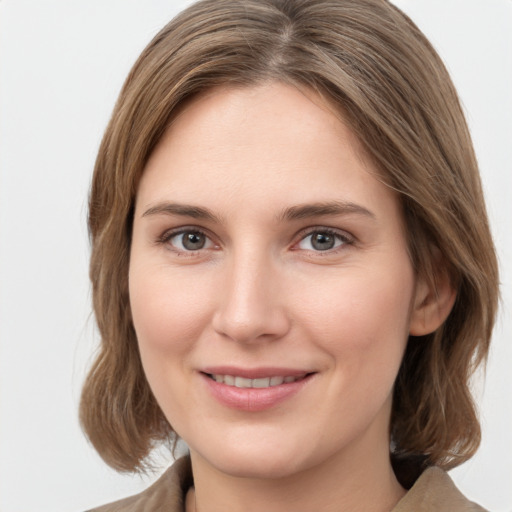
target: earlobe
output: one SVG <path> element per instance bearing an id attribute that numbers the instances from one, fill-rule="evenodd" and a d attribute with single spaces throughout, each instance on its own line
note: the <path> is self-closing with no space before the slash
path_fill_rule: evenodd
<path id="1" fill-rule="evenodd" d="M 411 313 L 409 333 L 414 336 L 422 336 L 432 333 L 442 325 L 450 313 L 456 298 L 456 292 L 452 285 L 448 272 L 444 271 L 437 276 L 434 283 L 419 277 L 416 286 L 413 308 Z"/>

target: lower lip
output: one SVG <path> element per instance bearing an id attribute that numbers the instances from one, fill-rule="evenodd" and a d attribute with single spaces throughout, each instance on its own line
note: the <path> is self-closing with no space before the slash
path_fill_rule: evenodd
<path id="1" fill-rule="evenodd" d="M 251 412 L 263 411 L 276 406 L 289 399 L 299 392 L 310 380 L 313 375 L 311 374 L 298 381 L 283 384 L 266 388 L 240 388 L 217 382 L 205 374 L 201 374 L 212 394 L 221 404 L 230 408 Z"/>

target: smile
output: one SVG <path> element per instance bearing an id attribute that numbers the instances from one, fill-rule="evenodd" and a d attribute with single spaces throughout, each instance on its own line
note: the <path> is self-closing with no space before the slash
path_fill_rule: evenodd
<path id="1" fill-rule="evenodd" d="M 226 384 L 224 385 L 240 388 L 267 388 L 295 382 L 304 379 L 307 374 L 296 376 L 276 376 L 252 379 L 239 376 L 216 374 L 209 374 L 209 377 L 219 383 Z"/>
<path id="2" fill-rule="evenodd" d="M 217 367 L 200 372 L 207 387 L 212 396 L 223 406 L 245 412 L 259 412 L 276 407 L 283 402 L 291 399 L 309 384 L 318 372 L 304 372 L 304 371 L 279 368 L 239 369 L 224 367 Z"/>

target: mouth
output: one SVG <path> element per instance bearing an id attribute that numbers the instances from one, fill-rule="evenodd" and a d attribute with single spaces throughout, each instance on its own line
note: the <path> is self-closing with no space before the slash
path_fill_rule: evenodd
<path id="1" fill-rule="evenodd" d="M 248 369 L 225 366 L 205 368 L 200 372 L 211 394 L 223 406 L 245 412 L 258 412 L 271 409 L 290 399 L 304 389 L 313 378 L 317 372 L 309 372 L 302 370 L 286 368 L 276 368 L 265 367 Z"/>
<path id="2" fill-rule="evenodd" d="M 285 384 L 289 384 L 303 380 L 310 374 L 304 373 L 305 374 L 290 376 L 292 375 L 283 376 L 279 375 L 252 379 L 240 376 L 223 374 L 204 374 L 206 375 L 215 382 L 238 388 L 254 388 L 261 389 L 279 386 Z"/>

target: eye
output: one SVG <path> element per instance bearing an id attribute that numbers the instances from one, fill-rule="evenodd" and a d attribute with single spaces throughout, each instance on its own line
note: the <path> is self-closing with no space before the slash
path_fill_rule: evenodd
<path id="1" fill-rule="evenodd" d="M 332 230 L 320 230 L 320 229 L 311 232 L 300 241 L 298 245 L 298 249 L 313 251 L 327 251 L 335 249 L 343 245 L 352 243 L 352 241 L 346 236 Z"/>
<path id="2" fill-rule="evenodd" d="M 164 241 L 172 246 L 175 250 L 185 252 L 192 252 L 210 248 L 214 246 L 213 242 L 201 231 L 193 230 L 187 230 L 171 233 L 166 235 Z"/>

